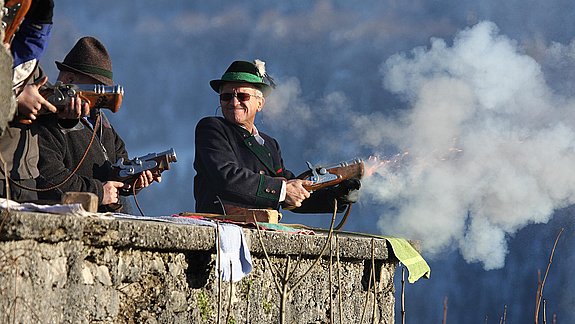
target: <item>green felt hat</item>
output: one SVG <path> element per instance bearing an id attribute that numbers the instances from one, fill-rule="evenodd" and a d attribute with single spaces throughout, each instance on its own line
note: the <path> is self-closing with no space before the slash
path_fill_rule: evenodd
<path id="1" fill-rule="evenodd" d="M 234 61 L 225 72 L 220 79 L 210 81 L 210 85 L 215 92 L 219 93 L 221 85 L 226 82 L 243 83 L 248 83 L 253 85 L 261 91 L 265 97 L 270 93 L 273 86 L 273 80 L 265 73 L 265 63 L 256 59 L 254 63 L 246 61 Z M 268 80 L 272 85 L 265 84 L 264 79 Z"/>

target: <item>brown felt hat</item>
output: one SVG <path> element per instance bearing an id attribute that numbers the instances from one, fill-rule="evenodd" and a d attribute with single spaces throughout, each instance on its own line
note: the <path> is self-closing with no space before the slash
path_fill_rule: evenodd
<path id="1" fill-rule="evenodd" d="M 105 85 L 113 85 L 112 63 L 109 55 L 103 44 L 95 38 L 91 37 L 83 37 L 77 41 L 77 42 L 66 56 L 63 62 L 55 62 L 60 71 L 68 71 L 83 74 L 91 77 L 101 82 Z"/>

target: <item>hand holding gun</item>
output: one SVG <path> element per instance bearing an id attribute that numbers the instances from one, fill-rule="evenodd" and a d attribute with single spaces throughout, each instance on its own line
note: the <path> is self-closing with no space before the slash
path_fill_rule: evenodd
<path id="1" fill-rule="evenodd" d="M 106 108 L 110 110 L 114 113 L 120 110 L 124 93 L 124 88 L 120 85 L 107 86 L 98 84 L 65 84 L 59 81 L 53 85 L 49 83 L 43 84 L 39 91 L 41 96 L 51 105 L 55 106 L 58 113 L 64 114 L 64 118 L 68 118 L 69 110 L 74 110 L 75 114 L 83 110 L 81 106 L 87 105 L 88 109 Z M 24 124 L 30 124 L 33 119 L 21 119 L 20 122 Z M 79 118 L 79 116 L 73 116 L 73 118 Z M 39 113 L 48 113 L 46 111 Z"/>
<path id="2" fill-rule="evenodd" d="M 57 108 L 54 106 L 43 97 L 39 91 L 46 83 L 48 79 L 47 77 L 42 77 L 35 82 L 25 85 L 17 96 L 18 108 L 18 115 L 24 118 L 29 118 L 20 120 L 34 121 L 42 111 L 48 111 L 53 113 L 57 112 Z"/>
<path id="3" fill-rule="evenodd" d="M 60 110 L 73 98 L 78 97 L 89 105 L 90 109 L 101 108 L 106 108 L 115 113 L 120 109 L 124 93 L 124 88 L 120 85 L 107 86 L 99 84 L 65 84 L 59 81 L 53 85 L 47 84 L 40 91 L 41 95 Z"/>
<path id="4" fill-rule="evenodd" d="M 160 177 L 161 173 L 170 168 L 170 163 L 177 162 L 176 154 L 173 148 L 160 153 L 151 153 L 141 157 L 137 157 L 126 162 L 122 157 L 114 164 L 112 165 L 113 173 L 112 180 L 119 181 L 124 183 L 124 187 L 120 189 L 121 194 L 128 195 L 135 189 L 136 183 L 140 176 L 146 171 L 150 171 L 154 177 Z"/>
<path id="5" fill-rule="evenodd" d="M 297 176 L 296 180 L 300 182 L 303 189 L 309 192 L 318 192 L 312 196 L 321 197 L 315 202 L 311 204 L 315 205 L 319 201 L 326 201 L 331 202 L 336 198 L 339 204 L 348 204 L 355 203 L 358 199 L 358 190 L 361 185 L 360 180 L 364 174 L 364 165 L 363 161 L 359 159 L 328 166 L 313 166 L 311 163 L 307 162 L 309 170 Z M 305 204 L 305 202 L 301 202 L 296 204 L 288 201 L 287 196 L 283 208 L 290 210 Z M 316 208 L 310 209 L 310 204 L 304 208 L 309 212 L 325 212 L 323 206 L 317 205 Z M 313 199 L 309 195 L 305 198 Z"/>

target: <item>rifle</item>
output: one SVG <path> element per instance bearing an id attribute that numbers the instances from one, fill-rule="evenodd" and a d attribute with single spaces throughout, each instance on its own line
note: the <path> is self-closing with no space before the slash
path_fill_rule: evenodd
<path id="1" fill-rule="evenodd" d="M 312 181 L 313 185 L 304 185 L 305 189 L 311 192 L 316 190 L 334 186 L 345 180 L 352 179 L 361 179 L 364 173 L 364 162 L 360 159 L 355 159 L 328 166 L 313 166 L 310 162 L 306 162 L 310 170 L 304 172 L 296 177 L 299 179 Z"/>
<path id="2" fill-rule="evenodd" d="M 177 162 L 176 154 L 173 148 L 166 151 L 158 153 L 150 153 L 144 156 L 135 158 L 126 162 L 124 158 L 120 158 L 112 167 L 113 174 L 111 180 L 123 182 L 125 185 L 121 190 L 123 194 L 130 194 L 129 190 L 134 188 L 131 187 L 143 171 L 150 170 L 154 175 L 159 176 L 164 171 L 170 169 L 170 163 Z"/>
<path id="3" fill-rule="evenodd" d="M 91 109 L 102 108 L 106 108 L 110 110 L 114 113 L 118 112 L 121 106 L 124 93 L 124 88 L 120 85 L 107 86 L 99 84 L 65 84 L 58 80 L 54 85 L 46 84 L 39 89 L 40 95 L 56 107 L 59 111 L 64 109 L 65 105 L 67 105 L 72 98 L 78 96 L 82 101 L 87 103 Z M 20 119 L 20 123 L 25 124 L 31 124 L 33 120 L 27 119 Z"/>
<path id="4" fill-rule="evenodd" d="M 71 98 L 78 96 L 82 101 L 88 103 L 89 109 L 106 108 L 116 114 L 122 105 L 122 100 L 124 96 L 124 87 L 118 84 L 111 86 L 107 86 L 100 84 L 65 84 L 58 80 L 54 85 L 48 84 L 43 85 L 39 90 L 41 96 L 53 105 L 60 111 L 67 105 Z M 24 118 L 19 120 L 21 124 L 31 124 L 33 120 Z"/>
<path id="5" fill-rule="evenodd" d="M 121 106 L 124 93 L 124 88 L 120 85 L 107 86 L 99 84 L 65 84 L 58 80 L 54 85 L 46 84 L 39 90 L 41 95 L 60 110 L 69 102 L 71 98 L 77 96 L 84 101 L 90 106 L 90 109 L 99 108 L 106 108 L 110 110 L 114 113 L 118 112 Z"/>
<path id="6" fill-rule="evenodd" d="M 31 5 L 32 0 L 8 0 L 4 2 L 4 6 L 2 9 L 3 13 L 2 20 L 2 27 L 5 33 L 3 41 L 4 44 L 10 44 L 12 41 L 16 32 L 20 26 L 26 15 Z"/>

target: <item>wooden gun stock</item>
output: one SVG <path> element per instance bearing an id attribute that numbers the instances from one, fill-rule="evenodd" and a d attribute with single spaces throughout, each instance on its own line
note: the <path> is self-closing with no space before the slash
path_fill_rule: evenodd
<path id="1" fill-rule="evenodd" d="M 2 27 L 5 31 L 3 42 L 5 44 L 10 44 L 12 41 L 16 32 L 20 26 L 26 15 L 31 5 L 32 0 L 8 0 L 4 2 L 2 22 Z"/>
<path id="2" fill-rule="evenodd" d="M 359 159 L 340 163 L 335 165 L 323 167 L 319 166 L 313 166 L 308 162 L 309 170 L 297 176 L 298 179 L 307 180 L 314 182 L 312 185 L 304 185 L 305 189 L 311 192 L 316 190 L 325 188 L 336 185 L 345 180 L 352 179 L 361 179 L 364 173 L 364 165 L 363 161 Z"/>

